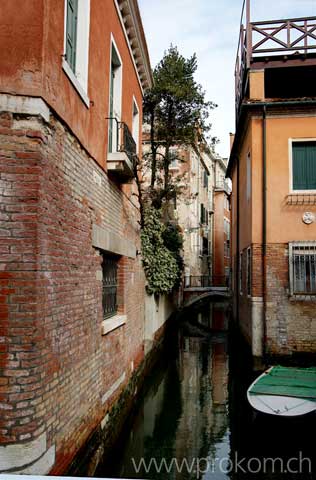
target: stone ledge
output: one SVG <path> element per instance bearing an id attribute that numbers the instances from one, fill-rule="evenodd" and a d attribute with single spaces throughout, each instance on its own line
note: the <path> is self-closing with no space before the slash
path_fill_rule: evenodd
<path id="1" fill-rule="evenodd" d="M 102 405 L 114 394 L 123 383 L 125 380 L 126 376 L 125 371 L 110 388 L 102 397 L 101 400 Z"/>
<path id="2" fill-rule="evenodd" d="M 126 315 L 116 315 L 108 319 L 102 321 L 102 335 L 106 335 L 112 331 L 122 326 L 126 323 L 126 319 L 127 319 Z"/>
<path id="3" fill-rule="evenodd" d="M 293 295 L 289 296 L 289 301 L 292 302 L 307 302 L 316 303 L 316 295 L 302 295 L 296 294 L 298 295 Z"/>
<path id="4" fill-rule="evenodd" d="M 48 123 L 50 116 L 50 111 L 46 103 L 41 98 L 37 97 L 33 97 L 17 95 L 13 95 L 2 93 L 0 95 L 0 110 L 18 114 L 39 115 Z"/>
<path id="5" fill-rule="evenodd" d="M 41 436 L 36 439 L 26 443 L 15 444 L 11 444 L 4 446 L 0 446 L 0 474 L 9 471 L 13 472 L 45 474 L 49 472 L 55 461 L 55 447 L 53 446 L 47 452 L 46 433 L 45 431 Z"/>
<path id="6" fill-rule="evenodd" d="M 110 231 L 95 224 L 93 224 L 92 229 L 92 245 L 97 248 L 116 254 L 128 257 L 134 259 L 136 258 L 136 246 L 130 241 L 113 232 Z"/>

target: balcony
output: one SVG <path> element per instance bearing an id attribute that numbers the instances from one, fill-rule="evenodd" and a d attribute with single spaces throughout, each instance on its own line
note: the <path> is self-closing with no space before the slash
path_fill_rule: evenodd
<path id="1" fill-rule="evenodd" d="M 230 195 L 232 190 L 230 185 L 229 184 L 226 180 L 218 180 L 216 183 L 215 187 L 215 191 L 225 191 L 227 195 Z"/>
<path id="2" fill-rule="evenodd" d="M 109 151 L 107 157 L 107 165 L 108 173 L 112 175 L 121 183 L 125 183 L 134 178 L 135 164 L 137 157 L 137 145 L 126 123 L 118 121 L 116 118 L 109 118 Z"/>
<path id="3" fill-rule="evenodd" d="M 278 76 L 283 89 L 288 82 L 288 71 L 284 71 L 284 67 L 298 67 L 291 70 L 291 82 L 297 90 L 288 91 L 287 97 L 304 97 L 311 96 L 309 92 L 314 90 L 312 86 L 307 84 L 311 75 L 309 70 L 304 67 L 312 68 L 316 66 L 316 16 L 310 17 L 273 20 L 256 22 L 250 22 L 250 12 L 251 0 L 245 0 L 242 13 L 242 17 L 235 69 L 235 81 L 236 107 L 237 117 L 242 102 L 249 88 L 248 81 L 248 70 L 260 70 L 267 69 L 269 73 L 265 77 L 265 81 L 268 92 L 267 97 L 277 97 L 281 88 L 273 91 L 271 85 L 277 84 Z M 299 91 L 297 84 L 304 84 Z M 302 67 L 306 69 L 302 79 Z M 280 73 L 283 68 L 282 80 Z"/>

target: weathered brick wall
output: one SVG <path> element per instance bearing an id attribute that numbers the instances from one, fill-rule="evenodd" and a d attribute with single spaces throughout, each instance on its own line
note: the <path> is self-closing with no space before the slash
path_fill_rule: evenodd
<path id="1" fill-rule="evenodd" d="M 289 298 L 289 269 L 288 244 L 274 244 L 267 246 L 267 301 L 266 308 L 267 338 L 267 353 L 276 354 L 290 354 L 294 352 L 316 352 L 316 306 L 315 302 L 306 300 L 296 301 Z"/>
<path id="2" fill-rule="evenodd" d="M 261 300 L 263 296 L 262 269 L 262 246 L 255 243 L 252 247 L 251 297 L 247 296 L 246 287 L 247 261 L 246 262 L 247 248 L 243 252 L 242 268 L 243 272 L 243 295 L 237 294 L 239 305 L 239 325 L 249 344 L 253 346 L 257 339 L 257 344 L 262 342 L 261 335 L 265 335 L 265 350 L 267 354 L 282 355 L 287 355 L 297 352 L 316 352 L 316 303 L 311 300 L 296 300 L 289 297 L 289 261 L 287 244 L 268 244 L 266 251 L 266 287 L 265 318 L 265 326 L 256 330 L 254 315 L 258 316 L 258 323 L 260 319 L 260 303 L 254 308 L 255 303 Z"/>
<path id="3" fill-rule="evenodd" d="M 52 118 L 51 123 L 44 125 L 38 117 L 21 117 L 3 114 L 0 121 L 1 208 L 0 247 L 0 279 L 1 283 L 0 306 L 1 325 L 0 338 L 0 411 L 1 415 L 0 438 L 2 444 L 18 443 L 38 437 L 42 432 L 47 432 L 47 448 L 56 445 L 56 460 L 54 473 L 63 472 L 75 454 L 104 416 L 130 378 L 132 371 L 143 360 L 144 292 L 144 279 L 140 257 L 121 259 L 119 274 L 124 287 L 119 293 L 124 299 L 124 312 L 127 316 L 127 324 L 105 336 L 101 335 L 102 310 L 100 273 L 101 259 L 99 251 L 92 247 L 92 223 L 97 224 L 130 240 L 139 248 L 138 210 L 129 185 L 121 188 L 109 181 L 107 175 L 88 155 L 60 122 Z"/>
<path id="4" fill-rule="evenodd" d="M 252 326 L 251 303 L 251 298 L 248 297 L 246 287 L 247 261 L 247 247 L 243 251 L 241 267 L 242 269 L 242 289 L 241 287 L 242 294 L 240 294 L 240 288 L 239 283 L 237 293 L 239 304 L 239 324 L 242 332 L 245 337 L 250 345 L 252 342 Z M 239 263 L 239 257 L 238 260 Z"/>

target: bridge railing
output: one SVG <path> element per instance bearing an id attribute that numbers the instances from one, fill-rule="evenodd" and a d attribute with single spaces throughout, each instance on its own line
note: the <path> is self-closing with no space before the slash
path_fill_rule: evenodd
<path id="1" fill-rule="evenodd" d="M 229 279 L 227 276 L 213 275 L 212 276 L 208 275 L 203 275 L 199 276 L 185 276 L 184 287 L 187 288 L 200 288 L 221 287 L 229 287 Z"/>

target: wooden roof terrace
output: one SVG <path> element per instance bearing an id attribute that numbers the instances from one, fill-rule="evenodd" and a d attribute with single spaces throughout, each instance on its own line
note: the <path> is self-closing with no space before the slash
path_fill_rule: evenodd
<path id="1" fill-rule="evenodd" d="M 251 22 L 250 15 L 251 0 L 244 0 L 243 8 L 241 18 L 240 32 L 235 69 L 235 77 L 236 111 L 238 112 L 247 87 L 247 74 L 250 69 L 256 69 L 273 68 L 287 66 L 297 66 L 316 65 L 316 16 L 308 17 Z"/>

